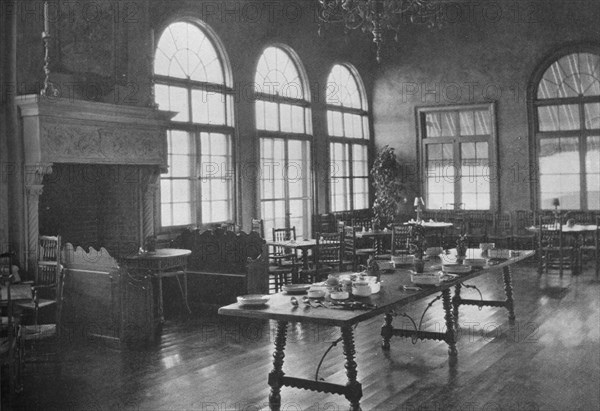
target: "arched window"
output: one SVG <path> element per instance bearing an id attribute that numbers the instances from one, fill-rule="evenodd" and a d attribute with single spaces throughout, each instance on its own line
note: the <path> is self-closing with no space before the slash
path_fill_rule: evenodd
<path id="1" fill-rule="evenodd" d="M 265 49 L 259 60 L 255 77 L 256 123 L 260 146 L 260 168 L 261 174 L 259 191 L 262 217 L 267 235 L 273 227 L 296 227 L 297 236 L 309 235 L 312 211 L 311 144 L 311 135 L 309 97 L 305 77 L 301 71 L 299 61 L 290 50 L 279 47 L 272 46 Z"/>
<path id="2" fill-rule="evenodd" d="M 197 23 L 181 21 L 171 24 L 163 32 L 157 45 L 154 62 L 155 86 L 155 100 L 161 109 L 177 112 L 171 122 L 168 134 L 168 173 L 161 176 L 161 226 L 166 227 L 229 221 L 233 219 L 234 192 L 233 169 L 233 119 L 231 82 L 226 57 L 216 38 L 208 28 Z"/>
<path id="3" fill-rule="evenodd" d="M 540 208 L 549 209 L 553 207 L 553 199 L 558 199 L 562 208 L 569 209 L 596 210 L 600 209 L 600 52 L 590 50 L 582 50 L 574 53 L 563 54 L 549 64 L 541 76 L 532 99 L 539 182 L 538 193 L 538 203 Z"/>
<path id="4" fill-rule="evenodd" d="M 347 66 L 338 64 L 333 67 L 328 77 L 326 93 L 330 164 L 331 172 L 329 188 L 330 192 L 330 211 L 354 210 L 368 208 L 369 199 L 368 182 L 368 159 L 369 137 L 368 117 L 366 99 L 359 76 Z"/>

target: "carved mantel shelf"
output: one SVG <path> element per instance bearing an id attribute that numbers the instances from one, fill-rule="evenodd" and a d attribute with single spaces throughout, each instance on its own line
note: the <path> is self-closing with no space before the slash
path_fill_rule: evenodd
<path id="1" fill-rule="evenodd" d="M 17 103 L 22 121 L 26 166 L 40 165 L 44 166 L 56 163 L 144 165 L 158 166 L 162 171 L 167 169 L 167 149 L 166 132 L 167 122 L 175 113 L 142 107 L 127 106 L 34 95 L 17 96 Z"/>

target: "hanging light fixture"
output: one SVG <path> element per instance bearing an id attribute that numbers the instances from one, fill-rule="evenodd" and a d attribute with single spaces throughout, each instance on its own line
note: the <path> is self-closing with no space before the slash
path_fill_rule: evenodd
<path id="1" fill-rule="evenodd" d="M 395 40 L 399 42 L 399 33 L 402 26 L 407 23 L 423 24 L 430 28 L 440 26 L 441 0 L 319 0 L 320 8 L 318 15 L 320 22 L 338 24 L 343 24 L 346 31 L 360 29 L 364 32 L 370 32 L 377 47 L 376 54 L 377 61 L 381 62 L 381 48 L 384 41 L 384 30 L 389 30 L 395 32 Z"/>

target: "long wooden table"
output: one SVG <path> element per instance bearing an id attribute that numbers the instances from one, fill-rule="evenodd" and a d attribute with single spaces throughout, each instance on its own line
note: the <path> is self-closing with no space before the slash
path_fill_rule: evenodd
<path id="1" fill-rule="evenodd" d="M 375 309 L 354 311 L 331 308 L 309 308 L 294 306 L 291 302 L 292 296 L 281 293 L 272 295 L 267 305 L 256 307 L 244 307 L 236 303 L 220 308 L 218 314 L 240 317 L 277 320 L 277 329 L 273 359 L 273 368 L 268 377 L 268 383 L 271 388 L 269 402 L 272 409 L 279 409 L 281 405 L 280 389 L 285 386 L 344 395 L 349 401 L 353 410 L 361 409 L 359 403 L 362 396 L 362 387 L 357 378 L 357 365 L 355 361 L 355 351 L 353 331 L 353 325 L 378 315 L 384 314 L 384 322 L 381 331 L 383 349 L 389 349 L 392 336 L 408 336 L 413 338 L 443 340 L 449 345 L 449 355 L 456 356 L 455 320 L 461 305 L 503 307 L 507 309 L 510 322 L 515 319 L 510 266 L 534 255 L 534 251 L 520 251 L 504 261 L 497 260 L 495 265 L 476 269 L 451 281 L 432 286 L 420 286 L 421 290 L 405 290 L 403 286 L 414 286 L 410 279 L 410 273 L 406 270 L 398 270 L 394 273 L 382 275 L 383 285 L 380 292 L 369 297 L 355 298 L 355 300 L 376 305 Z M 345 365 L 348 382 L 343 385 L 288 376 L 282 371 L 287 330 L 289 322 L 314 323 L 340 327 L 342 336 Z M 446 331 L 442 333 L 409 329 L 397 329 L 392 326 L 393 309 L 421 299 L 440 292 L 445 313 Z M 505 300 L 472 300 L 462 299 L 460 295 L 462 282 L 491 272 L 502 273 L 504 282 Z M 473 257 L 481 256 L 479 250 L 468 250 L 468 256 Z M 455 295 L 451 299 L 450 288 L 455 286 Z M 453 255 L 441 255 L 442 258 L 454 259 Z M 437 265 L 442 262 L 438 258 Z"/>

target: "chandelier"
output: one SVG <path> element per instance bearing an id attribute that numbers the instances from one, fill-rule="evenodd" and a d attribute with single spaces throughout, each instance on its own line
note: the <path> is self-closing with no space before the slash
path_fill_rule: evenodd
<path id="1" fill-rule="evenodd" d="M 407 23 L 423 24 L 430 28 L 440 25 L 441 4 L 440 0 L 318 0 L 320 4 L 318 15 L 320 22 L 338 24 L 343 24 L 346 32 L 350 30 L 360 29 L 364 32 L 370 32 L 377 47 L 376 54 L 377 61 L 381 62 L 381 48 L 384 41 L 383 33 L 385 29 L 395 32 L 395 40 L 399 42 L 399 33 L 402 26 Z"/>

